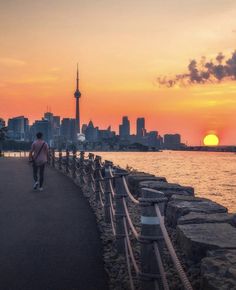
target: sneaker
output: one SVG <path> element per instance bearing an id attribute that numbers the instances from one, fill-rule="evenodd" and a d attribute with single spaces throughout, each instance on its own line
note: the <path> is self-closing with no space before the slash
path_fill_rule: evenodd
<path id="1" fill-rule="evenodd" d="M 39 184 L 39 183 L 40 182 L 36 181 L 33 187 L 34 190 L 36 190 Z"/>
<path id="2" fill-rule="evenodd" d="M 41 187 L 40 186 L 39 191 L 43 191 L 43 188 Z"/>

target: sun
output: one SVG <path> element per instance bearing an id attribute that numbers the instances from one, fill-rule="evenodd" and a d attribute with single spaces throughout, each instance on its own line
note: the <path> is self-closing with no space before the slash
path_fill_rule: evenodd
<path id="1" fill-rule="evenodd" d="M 219 139 L 217 135 L 213 134 L 209 134 L 205 136 L 203 140 L 204 145 L 209 146 L 217 146 L 219 143 Z"/>

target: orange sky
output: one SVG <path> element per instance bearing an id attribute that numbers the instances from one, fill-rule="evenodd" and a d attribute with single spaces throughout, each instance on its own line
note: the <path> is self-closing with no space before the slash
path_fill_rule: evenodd
<path id="1" fill-rule="evenodd" d="M 220 51 L 229 56 L 236 49 L 236 29 L 235 24 L 236 4 L 234 0 L 216 0 L 212 1 L 192 0 L 150 0 L 146 1 L 136 0 L 121 1 L 105 0 L 96 1 L 64 0 L 44 0 L 40 1 L 20 0 L 0 2 L 0 117 L 6 118 L 23 114 L 33 120 L 41 117 L 49 105 L 54 113 L 66 117 L 74 117 L 74 98 L 76 61 L 80 68 L 81 110 L 82 124 L 92 119 L 96 125 L 104 128 L 111 124 L 116 131 L 123 115 L 128 115 L 135 131 L 135 119 L 142 116 L 146 118 L 146 126 L 148 130 L 158 130 L 161 134 L 179 132 L 184 142 L 199 145 L 206 133 L 213 132 L 219 135 L 221 144 L 236 144 L 236 81 L 207 85 L 196 85 L 189 87 L 159 88 L 155 81 L 158 75 L 172 75 L 185 72 L 190 59 L 200 59 L 203 54 L 210 60 Z"/>

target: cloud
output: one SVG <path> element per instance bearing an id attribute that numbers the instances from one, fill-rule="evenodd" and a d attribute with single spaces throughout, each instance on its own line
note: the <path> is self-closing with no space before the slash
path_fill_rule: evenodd
<path id="1" fill-rule="evenodd" d="M 11 67 L 18 66 L 22 66 L 26 65 L 26 62 L 25 61 L 12 58 L 4 57 L 5 58 L 0 58 L 0 65 L 8 66 Z"/>
<path id="2" fill-rule="evenodd" d="M 189 62 L 188 67 L 188 72 L 176 75 L 173 78 L 165 76 L 161 77 L 157 77 L 157 83 L 161 86 L 169 87 L 173 87 L 177 85 L 186 86 L 195 84 L 218 83 L 226 79 L 236 80 L 236 49 L 230 58 L 226 59 L 226 58 L 221 52 L 216 56 L 214 60 L 207 61 L 204 55 L 198 62 L 194 59 Z"/>

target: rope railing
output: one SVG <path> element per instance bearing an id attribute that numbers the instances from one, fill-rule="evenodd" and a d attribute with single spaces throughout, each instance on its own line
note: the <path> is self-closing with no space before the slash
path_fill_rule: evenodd
<path id="1" fill-rule="evenodd" d="M 50 159 L 51 165 L 74 179 L 82 188 L 85 187 L 89 190 L 90 195 L 94 195 L 98 207 L 102 209 L 104 213 L 104 221 L 110 225 L 111 232 L 115 240 L 115 245 L 119 254 L 125 257 L 130 284 L 130 289 L 135 290 L 139 280 L 142 289 L 151 289 L 168 290 L 170 289 L 163 264 L 163 247 L 166 247 L 181 281 L 184 289 L 189 290 L 193 289 L 176 254 L 166 229 L 163 216 L 166 199 L 163 193 L 155 190 L 142 188 L 142 198 L 136 199 L 130 191 L 127 182 L 127 171 L 114 166 L 112 162 L 106 160 L 103 163 L 100 156 L 95 156 L 91 153 L 85 155 L 84 152 L 80 152 L 79 157 L 74 151 L 72 155 L 67 152 L 64 154 L 60 151 L 51 150 Z M 141 214 L 141 224 L 134 224 L 131 217 L 130 207 L 136 208 Z"/>
<path id="2" fill-rule="evenodd" d="M 139 204 L 139 201 L 133 197 L 132 193 L 130 192 L 125 178 L 124 175 L 122 178 L 124 185 L 126 191 L 128 196 L 131 200 L 133 202 L 136 204 Z"/>
<path id="3" fill-rule="evenodd" d="M 181 264 L 176 254 L 173 246 L 167 231 L 164 222 L 164 220 L 160 212 L 160 210 L 157 204 L 155 204 L 155 210 L 158 218 L 159 218 L 161 230 L 167 247 L 169 251 L 171 257 L 176 269 L 183 284 L 186 290 L 193 290 L 193 289 L 189 281 Z"/>
<path id="4" fill-rule="evenodd" d="M 133 234 L 136 239 L 138 240 L 139 236 L 139 235 L 133 224 L 129 214 L 128 209 L 125 198 L 123 198 L 123 202 L 125 213 L 126 219 Z"/>

